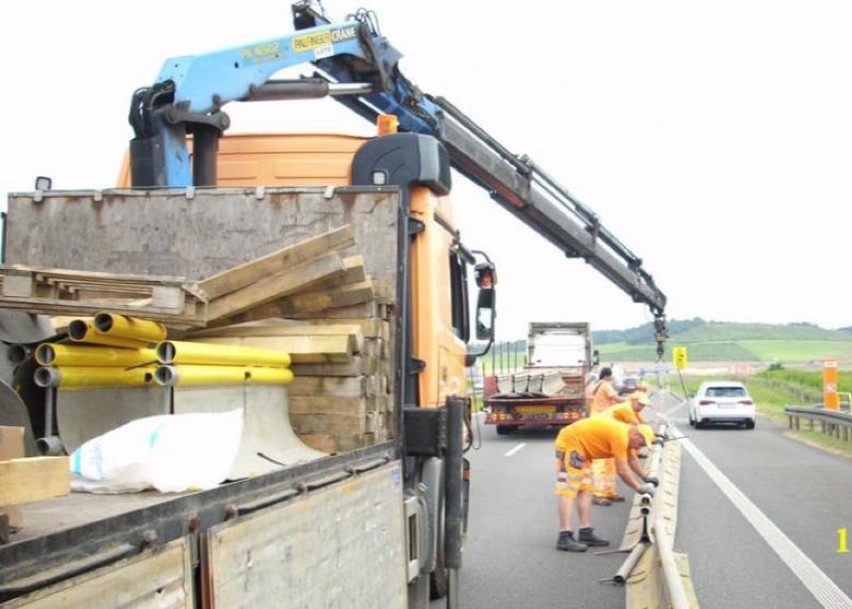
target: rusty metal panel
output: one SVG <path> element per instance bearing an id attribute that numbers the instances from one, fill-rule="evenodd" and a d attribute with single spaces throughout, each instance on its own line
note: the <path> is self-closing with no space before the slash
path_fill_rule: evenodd
<path id="1" fill-rule="evenodd" d="M 349 609 L 403 609 L 407 607 L 407 591 L 405 523 L 400 462 L 393 463 L 334 484 L 288 502 L 212 528 L 205 537 L 205 545 L 207 607 L 258 609 Z"/>
<path id="2" fill-rule="evenodd" d="M 176 276 L 196 281 L 350 223 L 354 228 L 356 244 L 346 255 L 363 254 L 368 275 L 395 285 L 399 208 L 399 190 L 391 188 L 380 192 L 375 189 L 248 189 L 199 189 L 158 191 L 110 190 L 100 192 L 48 191 L 37 197 L 34 193 L 10 194 L 7 216 L 6 263 L 112 273 Z"/>
<path id="3" fill-rule="evenodd" d="M 158 548 L 30 594 L 3 605 L 9 609 L 49 609 L 77 607 L 91 609 L 114 609 L 120 607 L 132 607 L 136 609 L 192 609 L 196 606 L 188 538 L 182 538 Z"/>

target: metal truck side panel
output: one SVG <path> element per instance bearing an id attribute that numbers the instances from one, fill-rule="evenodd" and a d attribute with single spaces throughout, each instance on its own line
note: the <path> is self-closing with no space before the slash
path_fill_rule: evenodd
<path id="1" fill-rule="evenodd" d="M 164 609 L 179 608 L 192 609 L 196 606 L 194 593 L 190 546 L 187 538 L 181 538 L 156 549 L 41 590 L 2 605 L 6 609 L 50 609 L 63 608 L 114 609 L 118 607 L 132 607 L 136 609 Z"/>
<path id="2" fill-rule="evenodd" d="M 10 195 L 6 239 L 6 263 L 99 272 L 175 276 L 199 280 L 346 224 L 353 225 L 357 245 L 346 255 L 363 254 L 368 275 L 394 286 L 397 269 L 396 250 L 399 192 L 395 187 L 379 193 L 375 188 L 318 189 L 252 188 L 241 189 L 145 191 L 115 190 L 96 192 L 47 191 L 39 203 L 31 193 Z"/>
<path id="3" fill-rule="evenodd" d="M 206 536 L 204 554 L 208 567 L 209 606 L 254 609 L 323 609 L 327 608 L 390 609 L 407 607 L 405 522 L 401 465 L 398 461 L 318 491 L 280 507 L 272 508 L 212 528 Z"/>

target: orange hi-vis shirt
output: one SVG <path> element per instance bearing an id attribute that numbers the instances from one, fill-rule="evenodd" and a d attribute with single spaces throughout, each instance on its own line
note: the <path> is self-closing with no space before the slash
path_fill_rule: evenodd
<path id="1" fill-rule="evenodd" d="M 618 399 L 618 395 L 610 381 L 599 381 L 599 383 L 592 386 L 591 391 L 591 400 L 589 408 L 590 414 L 596 414 L 601 412 L 613 404 Z"/>
<path id="2" fill-rule="evenodd" d="M 646 422 L 640 413 L 635 411 L 632 406 L 630 401 L 626 401 L 611 406 L 598 414 L 609 417 L 628 424 L 641 424 Z"/>
<path id="3" fill-rule="evenodd" d="M 561 429 L 555 441 L 555 452 L 568 455 L 572 451 L 578 452 L 587 460 L 615 458 L 628 459 L 630 425 L 610 417 L 602 416 L 592 416 L 575 422 Z"/>

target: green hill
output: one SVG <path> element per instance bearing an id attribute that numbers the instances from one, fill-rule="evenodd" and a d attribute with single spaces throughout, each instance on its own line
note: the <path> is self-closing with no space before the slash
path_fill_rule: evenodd
<path id="1" fill-rule="evenodd" d="M 846 330 L 829 330 L 805 323 L 781 325 L 726 322 L 707 322 L 700 319 L 669 322 L 669 335 L 663 360 L 670 363 L 672 350 L 676 346 L 687 347 L 689 362 L 757 362 L 802 363 L 834 357 L 841 361 L 852 361 L 852 335 Z M 602 360 L 615 362 L 656 361 L 656 344 L 653 337 L 653 325 L 649 324 L 622 331 L 607 330 L 593 333 L 594 346 L 600 352 Z"/>

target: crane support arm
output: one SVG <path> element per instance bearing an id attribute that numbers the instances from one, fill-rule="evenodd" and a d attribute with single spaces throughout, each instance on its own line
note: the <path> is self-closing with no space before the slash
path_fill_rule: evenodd
<path id="1" fill-rule="evenodd" d="M 331 96 L 354 112 L 373 122 L 379 114 L 395 114 L 400 130 L 431 135 L 444 143 L 453 167 L 488 192 L 495 201 L 567 255 L 583 259 L 637 302 L 647 304 L 654 314 L 659 356 L 665 336 L 664 311 L 667 299 L 642 266 L 642 260 L 599 223 L 599 217 L 529 158 L 512 153 L 444 98 L 424 94 L 399 71 L 400 54 L 381 34 L 374 13 L 362 9 L 335 26 L 307 0 L 302 0 L 293 4 L 294 34 L 209 54 L 168 59 L 154 84 L 134 92 L 130 115 L 135 137 L 131 142 L 131 172 L 134 186 L 202 186 L 215 184 L 215 141 L 230 123 L 222 108 L 228 102 Z M 312 77 L 291 81 L 271 80 L 280 69 L 310 63 L 317 69 Z M 187 133 L 194 134 L 193 160 L 187 149 Z"/>

